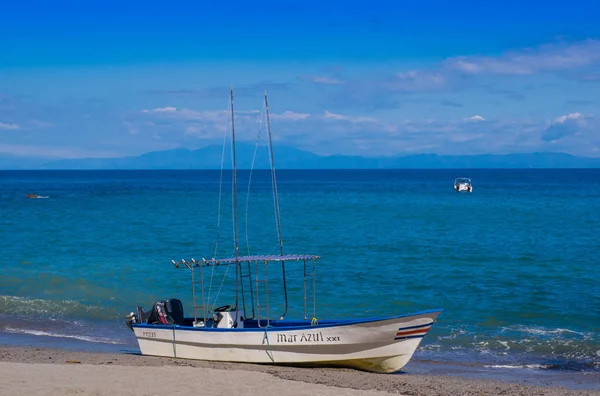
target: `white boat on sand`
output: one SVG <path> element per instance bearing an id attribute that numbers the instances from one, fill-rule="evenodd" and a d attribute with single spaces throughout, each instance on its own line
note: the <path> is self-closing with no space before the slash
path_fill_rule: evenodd
<path id="1" fill-rule="evenodd" d="M 406 315 L 395 315 L 366 319 L 317 319 L 316 270 L 317 255 L 284 253 L 281 232 L 277 188 L 267 98 L 265 93 L 265 107 L 269 138 L 271 170 L 280 254 L 245 256 L 238 255 L 235 141 L 233 106 L 233 91 L 231 91 L 231 123 L 233 158 L 233 211 L 235 234 L 235 256 L 231 258 L 171 261 L 178 268 L 190 270 L 193 316 L 185 317 L 180 299 L 157 301 L 150 312 L 145 312 L 141 307 L 127 316 L 127 324 L 135 333 L 142 355 L 217 361 L 290 365 L 327 366 L 347 367 L 380 373 L 393 373 L 403 368 L 411 358 L 422 340 L 442 310 L 429 310 Z M 235 266 L 235 302 L 212 309 L 207 299 L 207 276 L 212 277 L 216 268 L 227 269 Z M 300 319 L 287 319 L 288 303 L 286 264 L 295 265 L 302 273 L 304 300 L 304 317 Z M 281 270 L 281 281 L 276 284 L 283 289 L 284 313 L 273 317 L 269 297 L 270 273 Z"/>

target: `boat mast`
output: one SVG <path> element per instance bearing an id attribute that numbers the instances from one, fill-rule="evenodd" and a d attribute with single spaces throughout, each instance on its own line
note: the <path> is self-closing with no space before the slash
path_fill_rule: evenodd
<path id="1" fill-rule="evenodd" d="M 239 254 L 238 229 L 238 219 L 237 196 L 237 186 L 236 163 L 236 147 L 234 119 L 234 98 L 233 89 L 231 85 L 230 90 L 231 118 L 232 135 L 233 167 L 232 173 L 233 203 L 233 217 L 235 233 L 234 234 L 235 253 L 236 281 L 236 313 L 239 309 L 238 305 L 239 295 L 239 268 L 240 264 L 238 260 Z"/>
<path id="2" fill-rule="evenodd" d="M 272 181 L 274 192 L 274 200 L 276 221 L 280 250 L 280 254 L 284 256 L 283 240 L 282 235 L 279 203 L 277 185 L 272 139 L 270 120 L 268 105 L 268 100 L 266 90 L 264 94 L 266 118 L 267 118 L 267 125 L 269 140 L 269 146 L 271 167 Z M 282 319 L 287 314 L 288 308 L 287 286 L 286 284 L 285 265 L 283 260 L 282 263 L 282 270 L 285 306 L 285 310 L 282 316 Z"/>

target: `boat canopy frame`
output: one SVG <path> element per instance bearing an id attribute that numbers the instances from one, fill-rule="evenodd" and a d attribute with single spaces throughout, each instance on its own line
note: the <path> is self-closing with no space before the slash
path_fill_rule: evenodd
<path id="1" fill-rule="evenodd" d="M 455 184 L 459 183 L 463 183 L 472 184 L 472 182 L 470 178 L 462 177 L 457 177 L 459 178 L 455 178 L 454 183 Z"/>
<path id="2" fill-rule="evenodd" d="M 208 266 L 226 264 L 234 264 L 240 262 L 273 262 L 296 261 L 318 260 L 321 256 L 313 255 L 291 254 L 285 254 L 283 255 L 259 255 L 243 256 L 218 259 L 213 258 L 211 259 L 206 259 L 202 258 L 200 262 L 192 258 L 190 262 L 183 260 L 179 263 L 173 260 L 172 262 L 177 268 L 181 264 L 185 265 L 190 264 L 197 266 L 201 265 Z"/>
<path id="3" fill-rule="evenodd" d="M 260 327 L 262 322 L 269 326 L 272 319 L 269 301 L 269 275 L 268 268 L 271 263 L 276 262 L 281 263 L 283 280 L 285 277 L 285 269 L 282 263 L 290 261 L 303 262 L 304 319 L 311 319 L 311 323 L 317 325 L 316 312 L 316 262 L 321 256 L 302 254 L 285 254 L 283 255 L 260 255 L 242 256 L 219 259 L 203 259 L 199 261 L 194 259 L 177 261 L 171 260 L 175 268 L 188 268 L 191 272 L 191 286 L 194 323 L 198 322 L 199 313 L 202 313 L 202 320 L 206 320 L 210 311 L 206 303 L 205 285 L 203 267 L 212 267 L 236 265 L 236 273 L 239 273 L 241 301 L 245 319 L 257 319 Z M 287 283 L 283 282 L 286 311 L 279 319 L 283 319 L 287 312 Z M 263 284 L 265 305 L 261 306 L 261 286 Z M 197 295 L 196 288 L 200 284 L 201 301 L 197 301 Z M 263 279 L 259 275 L 259 264 L 263 265 Z M 243 278 L 248 278 L 248 291 L 245 290 Z M 250 311 L 246 310 L 246 300 L 249 296 L 249 303 Z M 254 280 L 252 273 L 252 264 L 254 264 Z"/>

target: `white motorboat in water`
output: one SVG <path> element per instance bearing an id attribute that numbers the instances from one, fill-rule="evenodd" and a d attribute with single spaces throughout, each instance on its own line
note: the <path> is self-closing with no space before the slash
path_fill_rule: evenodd
<path id="1" fill-rule="evenodd" d="M 454 190 L 457 192 L 472 192 L 472 183 L 470 178 L 456 178 L 454 181 Z"/>
<path id="2" fill-rule="evenodd" d="M 374 318 L 327 319 L 317 318 L 316 265 L 319 256 L 308 254 L 285 254 L 281 232 L 278 197 L 267 98 L 265 93 L 265 105 L 268 130 L 272 180 L 280 253 L 275 255 L 263 255 L 243 256 L 238 254 L 235 141 L 233 106 L 233 91 L 231 91 L 231 124 L 233 156 L 233 193 L 234 257 L 173 261 L 174 267 L 190 271 L 191 279 L 192 315 L 185 317 L 180 299 L 159 300 L 148 313 L 141 306 L 126 317 L 126 323 L 135 333 L 142 355 L 148 355 L 190 359 L 233 362 L 346 367 L 381 373 L 393 373 L 403 368 L 409 361 L 442 309 L 430 310 L 409 314 L 395 314 Z M 219 268 L 226 272 L 232 265 L 235 269 L 235 283 L 231 285 L 231 304 L 213 308 L 207 297 L 208 281 Z M 299 319 L 287 319 L 288 307 L 288 293 L 286 275 L 287 265 L 294 265 L 301 273 L 297 278 L 302 284 L 304 299 L 304 316 Z M 281 289 L 284 302 L 282 314 L 274 316 L 269 300 L 273 295 L 268 288 L 273 287 L 273 270 L 281 271 L 281 281 L 275 285 Z"/>

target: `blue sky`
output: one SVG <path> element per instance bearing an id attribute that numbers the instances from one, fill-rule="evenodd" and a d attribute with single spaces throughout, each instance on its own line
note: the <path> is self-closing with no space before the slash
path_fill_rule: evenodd
<path id="1" fill-rule="evenodd" d="M 268 90 L 273 129 L 278 144 L 291 145 L 321 154 L 398 155 L 418 153 L 469 154 L 550 151 L 600 157 L 600 3 L 591 1 L 549 2 L 505 1 L 501 3 L 465 1 L 280 2 L 121 2 L 105 1 L 98 5 L 24 0 L 0 5 L 0 155 L 56 158 L 113 157 L 181 147 L 196 148 L 221 141 L 225 127 L 229 85 L 233 84 L 236 95 L 236 128 L 242 140 L 255 140 L 259 125 L 262 91 Z"/>

